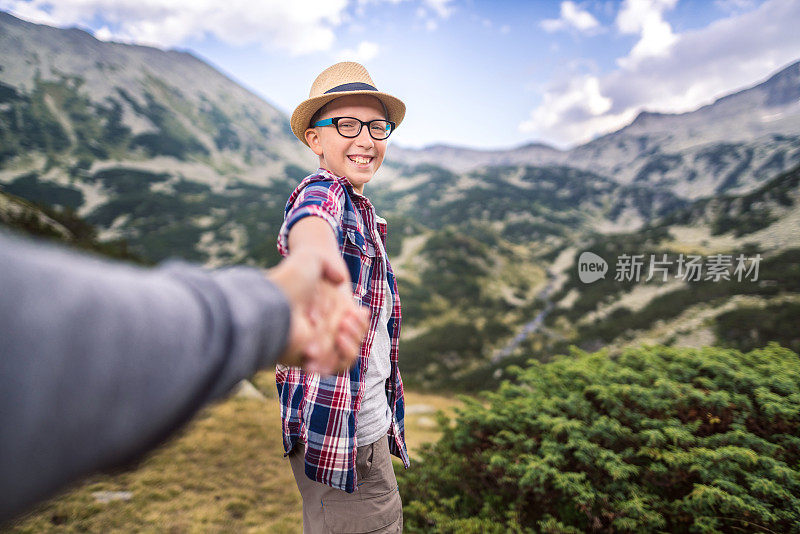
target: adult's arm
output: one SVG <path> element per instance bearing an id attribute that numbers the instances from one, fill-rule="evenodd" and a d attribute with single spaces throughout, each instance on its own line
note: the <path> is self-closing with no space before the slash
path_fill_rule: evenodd
<path id="1" fill-rule="evenodd" d="M 290 325 L 290 306 L 284 294 L 257 269 L 240 266 L 211 272 L 180 261 L 170 261 L 150 270 L 102 260 L 54 247 L 0 234 L 0 523 L 85 473 L 128 463 L 161 442 L 209 400 L 220 397 L 240 380 L 275 362 L 286 346 Z"/>

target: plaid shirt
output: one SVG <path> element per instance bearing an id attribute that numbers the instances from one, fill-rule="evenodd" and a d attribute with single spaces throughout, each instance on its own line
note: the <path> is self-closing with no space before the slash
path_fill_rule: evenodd
<path id="1" fill-rule="evenodd" d="M 354 191 L 347 179 L 335 175 L 322 167 L 317 172 L 306 177 L 291 194 L 286 204 L 284 221 L 278 237 L 278 250 L 285 257 L 288 253 L 288 237 L 291 227 L 304 216 L 319 216 L 331 224 L 353 283 L 354 297 L 370 309 L 370 324 L 356 364 L 348 371 L 327 378 L 315 373 L 306 373 L 298 367 L 276 366 L 276 382 L 280 400 L 285 454 L 290 452 L 298 440 L 306 443 L 305 472 L 312 480 L 352 493 L 356 490 L 356 424 L 364 392 L 368 360 L 386 294 L 384 281 L 388 281 L 394 298 L 394 305 L 387 325 L 391 343 L 391 376 L 386 382 L 386 396 L 392 411 L 392 422 L 388 433 L 390 453 L 402 459 L 405 468 L 410 464 L 404 438 L 404 407 L 403 388 L 398 366 L 398 347 L 401 319 L 401 308 L 393 272 L 385 253 L 386 221 L 377 216 L 371 202 L 364 196 Z"/>

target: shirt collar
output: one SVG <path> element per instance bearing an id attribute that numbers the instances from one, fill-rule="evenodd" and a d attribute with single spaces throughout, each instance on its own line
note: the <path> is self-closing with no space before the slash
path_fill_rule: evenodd
<path id="1" fill-rule="evenodd" d="M 354 189 L 352 185 L 346 177 L 341 177 L 326 169 L 322 167 L 318 167 L 318 173 L 329 177 L 335 180 L 345 187 L 346 189 L 353 198 L 361 201 L 371 205 L 371 203 L 368 198 L 364 195 L 358 192 Z"/>

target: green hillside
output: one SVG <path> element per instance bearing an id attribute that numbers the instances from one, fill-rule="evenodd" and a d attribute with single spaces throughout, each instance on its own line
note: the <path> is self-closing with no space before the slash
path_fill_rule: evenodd
<path id="1" fill-rule="evenodd" d="M 772 178 L 752 193 L 686 203 L 659 189 L 617 185 L 597 175 L 565 168 L 491 167 L 459 175 L 427 164 L 404 170 L 417 187 L 383 186 L 373 193 L 379 209 L 387 211 L 391 229 L 389 249 L 394 252 L 404 310 L 403 336 L 404 376 L 415 387 L 469 390 L 498 383 L 503 368 L 533 356 L 544 361 L 574 344 L 589 351 L 607 347 L 614 353 L 641 342 L 696 346 L 711 344 L 749 350 L 774 340 L 797 351 L 800 347 L 793 311 L 800 303 L 797 227 L 800 166 Z M 752 258 L 761 255 L 757 280 L 737 279 L 731 266 L 725 271 L 729 279 L 703 279 L 676 284 L 678 257 L 691 255 L 706 257 L 715 254 Z M 614 258 L 636 253 L 647 261 L 651 256 L 671 262 L 666 283 L 658 276 L 646 283 L 647 264 L 640 279 L 616 280 Z M 576 266 L 579 253 L 589 250 L 611 262 L 610 275 L 589 285 L 579 281 Z M 540 329 L 528 336 L 505 359 L 490 361 L 523 326 L 545 308 L 548 301 L 555 304 Z M 613 221 L 632 209 L 649 222 L 634 231 L 602 231 L 600 221 Z M 556 271 L 557 290 L 544 301 L 537 293 L 548 280 L 548 271 Z M 696 245 L 682 238 L 686 227 L 709 237 Z M 559 255 L 568 253 L 566 267 L 554 267 Z M 747 320 L 748 315 L 765 318 L 760 321 Z"/>
<path id="2" fill-rule="evenodd" d="M 508 365 L 524 363 L 531 356 L 545 362 L 555 354 L 567 352 L 573 344 L 585 350 L 607 349 L 611 354 L 619 354 L 622 349 L 648 343 L 695 347 L 713 345 L 748 350 L 763 346 L 771 340 L 800 351 L 800 340 L 796 326 L 797 309 L 800 304 L 800 250 L 797 231 L 800 215 L 798 179 L 800 166 L 771 179 L 753 193 L 696 201 L 684 207 L 678 207 L 637 230 L 619 233 L 604 233 L 590 229 L 581 234 L 575 234 L 574 243 L 565 243 L 560 258 L 546 257 L 550 269 L 556 271 L 556 290 L 548 297 L 554 308 L 546 315 L 541 328 L 529 335 L 502 360 L 490 363 L 485 360 L 459 379 L 465 384 L 496 385 Z M 723 277 L 712 277 L 703 269 L 701 278 L 682 281 L 678 278 L 678 260 L 698 259 L 707 262 L 716 255 L 727 256 L 731 261 Z M 581 251 L 591 251 L 608 261 L 610 271 L 604 278 L 591 283 L 580 282 L 576 262 Z M 627 279 L 616 276 L 615 262 L 626 255 L 639 255 L 643 264 L 639 277 Z M 752 267 L 750 260 L 760 254 L 757 271 L 751 271 L 749 277 L 735 274 L 736 259 L 740 254 L 745 260 L 745 266 Z M 651 258 L 670 263 L 665 279 L 658 273 L 648 281 L 648 265 Z M 545 302 L 539 301 L 534 310 L 542 309 Z M 724 231 L 720 231 L 720 221 L 726 221 Z"/>
<path id="3" fill-rule="evenodd" d="M 313 157 L 293 138 L 286 115 L 190 53 L 104 42 L 79 29 L 64 30 L 30 23 L 0 12 L 0 40 L 6 52 L 0 60 L 0 190 L 53 209 L 68 210 L 95 227 L 98 241 L 126 240 L 132 252 L 152 263 L 174 256 L 211 265 L 250 263 L 267 267 L 279 259 L 273 241 L 285 201 L 293 186 L 309 172 Z"/>
<path id="4" fill-rule="evenodd" d="M 4 170 L 0 183 L 2 190 L 45 206 L 78 212 L 101 232 L 126 240 L 133 252 L 153 262 L 174 256 L 197 262 L 225 263 L 246 261 L 264 266 L 276 263 L 278 255 L 268 238 L 280 224 L 285 198 L 306 171 L 287 163 L 283 175 L 256 185 L 237 179 L 235 168 L 221 166 L 222 160 L 211 157 L 211 150 L 237 150 L 245 159 L 254 152 L 269 153 L 267 129 L 257 145 L 241 143 L 230 128 L 232 121 L 210 102 L 202 109 L 189 106 L 180 93 L 151 78 L 152 89 L 144 92 L 146 104 L 142 104 L 120 87 L 115 95 L 99 103 L 93 100 L 78 76 L 62 75 L 60 80 L 35 79 L 32 88 L 24 93 L 0 81 L 0 169 Z M 207 166 L 228 177 L 221 187 L 179 170 L 174 161 Z M 154 128 L 136 135 L 122 118 L 125 106 Z M 188 121 L 211 134 L 217 146 L 207 147 L 183 125 Z M 148 170 L 141 165 L 159 156 L 169 158 L 161 172 Z"/>
<path id="5" fill-rule="evenodd" d="M 745 236 L 767 227 L 778 219 L 780 214 L 796 206 L 798 202 L 794 197 L 800 186 L 800 165 L 773 177 L 750 193 L 742 195 L 725 195 L 697 201 L 686 207 L 674 210 L 660 221 L 661 226 L 679 223 L 684 224 L 706 224 L 711 227 L 713 236 L 731 231 L 736 237 Z"/>
<path id="6" fill-rule="evenodd" d="M 559 251 L 592 232 L 599 220 L 615 220 L 628 208 L 646 219 L 664 215 L 686 203 L 661 189 L 619 185 L 597 174 L 563 167 L 494 166 L 459 174 L 431 165 L 406 166 L 394 164 L 392 169 L 404 177 L 402 182 L 381 183 L 369 191 L 378 210 L 388 218 L 390 229 L 388 248 L 398 277 L 404 310 L 403 335 L 404 379 L 415 387 L 469 389 L 485 384 L 489 358 L 523 325 L 546 305 L 537 296 L 537 288 L 547 281 L 547 270 Z"/>
<path id="7" fill-rule="evenodd" d="M 800 248 L 793 248 L 766 256 L 760 263 L 758 277 L 761 283 L 750 283 L 733 278 L 729 280 L 707 280 L 689 281 L 684 285 L 656 296 L 635 311 L 622 305 L 617 307 L 610 313 L 581 326 L 569 340 L 585 347 L 607 345 L 628 331 L 646 328 L 657 321 L 664 321 L 677 316 L 693 305 L 721 303 L 737 295 L 747 295 L 769 297 L 785 294 L 800 295 Z M 564 297 L 572 290 L 580 287 L 580 295 L 569 308 L 557 309 L 548 316 L 547 323 L 552 326 L 577 324 L 580 320 L 606 303 L 622 296 L 633 287 L 643 283 L 632 281 L 617 281 L 611 278 L 593 283 L 589 288 L 584 288 L 576 274 L 571 273 L 563 288 L 554 297 L 554 301 Z M 646 257 L 656 252 L 655 247 L 647 248 L 648 242 L 635 240 L 639 236 L 628 235 L 606 238 L 602 243 L 595 241 L 590 249 L 605 257 L 617 257 L 638 245 L 637 253 L 643 253 Z M 787 317 L 780 329 L 780 341 L 788 346 L 798 347 L 797 331 Z M 669 272 L 669 277 L 674 278 L 677 273 L 677 252 L 660 247 L 656 250 L 660 260 L 664 253 L 673 264 Z M 741 251 L 750 258 L 759 252 L 758 247 L 752 246 Z M 657 286 L 666 284 L 653 281 L 648 283 Z M 755 321 L 752 327 L 757 329 L 761 326 Z"/>

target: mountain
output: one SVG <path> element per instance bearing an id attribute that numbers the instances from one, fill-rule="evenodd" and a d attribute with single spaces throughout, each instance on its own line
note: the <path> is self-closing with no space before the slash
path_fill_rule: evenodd
<path id="1" fill-rule="evenodd" d="M 799 347 L 792 312 L 800 303 L 800 233 L 800 165 L 766 181 L 754 191 L 688 201 L 672 195 L 668 190 L 635 184 L 621 185 L 601 175 L 566 167 L 486 166 L 462 174 L 431 165 L 396 166 L 401 179 L 393 179 L 372 190 L 371 197 L 392 228 L 388 247 L 398 279 L 404 306 L 403 340 L 404 380 L 414 387 L 481 388 L 502 375 L 504 367 L 567 352 L 571 343 L 590 351 L 605 347 L 615 353 L 624 346 L 648 342 L 693 346 L 717 344 L 751 349 L 754 342 L 778 340 L 787 346 Z M 678 254 L 693 254 L 706 260 L 716 254 L 764 258 L 757 281 L 681 283 L 675 279 Z M 592 251 L 608 261 L 612 274 L 620 257 L 641 253 L 645 261 L 641 280 L 619 281 L 612 275 L 589 285 L 579 280 L 577 262 L 582 251 Z M 672 262 L 670 281 L 645 281 L 650 255 L 660 258 L 666 253 Z M 743 329 L 729 327 L 748 315 L 764 318 Z M 518 345 L 505 349 L 515 335 L 528 330 L 535 326 Z M 543 313 L 538 325 L 531 321 Z"/>
<path id="2" fill-rule="evenodd" d="M 283 162 L 305 164 L 309 159 L 297 144 L 284 114 L 189 52 L 100 41 L 78 28 L 62 29 L 30 23 L 0 12 L 0 45 L 4 51 L 0 64 L 5 102 L 44 93 L 44 108 L 39 114 L 52 113 L 51 119 L 73 145 L 103 141 L 78 122 L 82 112 L 96 113 L 105 120 L 107 132 L 122 138 L 127 132 L 131 139 L 127 148 L 143 152 L 149 157 L 166 156 L 182 162 L 191 156 L 210 166 L 206 179 L 213 182 L 213 174 L 220 176 L 236 174 L 237 178 L 260 184 L 283 171 Z M 191 170 L 197 166 L 174 163 L 177 169 Z M 5 144 L 6 158 L 13 147 Z"/>
<path id="3" fill-rule="evenodd" d="M 794 344 L 791 322 L 797 299 L 798 201 L 798 135 L 798 64 L 764 82 L 685 115 L 644 113 L 625 128 L 568 151 L 533 143 L 502 151 L 470 150 L 444 145 L 413 151 L 391 145 L 385 163 L 367 190 L 379 213 L 389 221 L 388 251 L 398 276 L 403 307 L 404 382 L 415 387 L 484 388 L 509 365 L 564 352 L 570 342 L 589 349 L 656 340 L 678 344 L 750 344 L 776 338 Z M 268 266 L 278 261 L 275 240 L 287 195 L 316 164 L 310 152 L 290 134 L 287 116 L 189 53 L 98 41 L 81 30 L 48 28 L 0 15 L 0 223 L 67 240 L 93 250 L 155 262 L 173 255 L 212 266 L 240 263 Z M 625 253 L 763 254 L 765 284 L 746 286 L 617 283 L 610 278 L 587 285 L 576 278 L 576 258 L 587 249 L 608 258 Z M 759 318 L 742 338 L 735 327 L 747 313 Z"/>
<path id="4" fill-rule="evenodd" d="M 494 151 L 466 149 L 440 145 L 419 149 L 392 148 L 391 157 L 405 162 L 435 164 L 460 172 L 495 164 L 518 165 L 565 165 L 601 174 L 619 183 L 665 187 L 680 198 L 693 199 L 726 192 L 737 193 L 747 192 L 766 180 L 800 162 L 800 62 L 796 62 L 778 72 L 762 83 L 723 97 L 692 112 L 679 114 L 643 112 L 630 124 L 619 130 L 564 152 L 541 144 L 524 145 L 513 149 Z"/>
<path id="5" fill-rule="evenodd" d="M 589 166 L 622 182 L 666 185 L 675 193 L 686 198 L 698 198 L 727 192 L 740 193 L 751 190 L 775 175 L 800 163 L 800 62 L 796 62 L 755 86 L 718 99 L 713 103 L 689 113 L 677 114 L 641 113 L 630 125 L 572 150 L 569 158 L 579 166 Z"/>
<path id="6" fill-rule="evenodd" d="M 133 251 L 155 261 L 173 255 L 214 264 L 244 261 L 267 264 L 277 260 L 271 228 L 282 219 L 283 203 L 296 182 L 317 165 L 311 153 L 295 140 L 285 115 L 190 53 L 99 41 L 81 29 L 59 29 L 26 22 L 5 13 L 0 15 L 0 126 L 0 186 L 36 202 L 73 210 L 100 229 L 100 239 L 127 239 Z"/>

